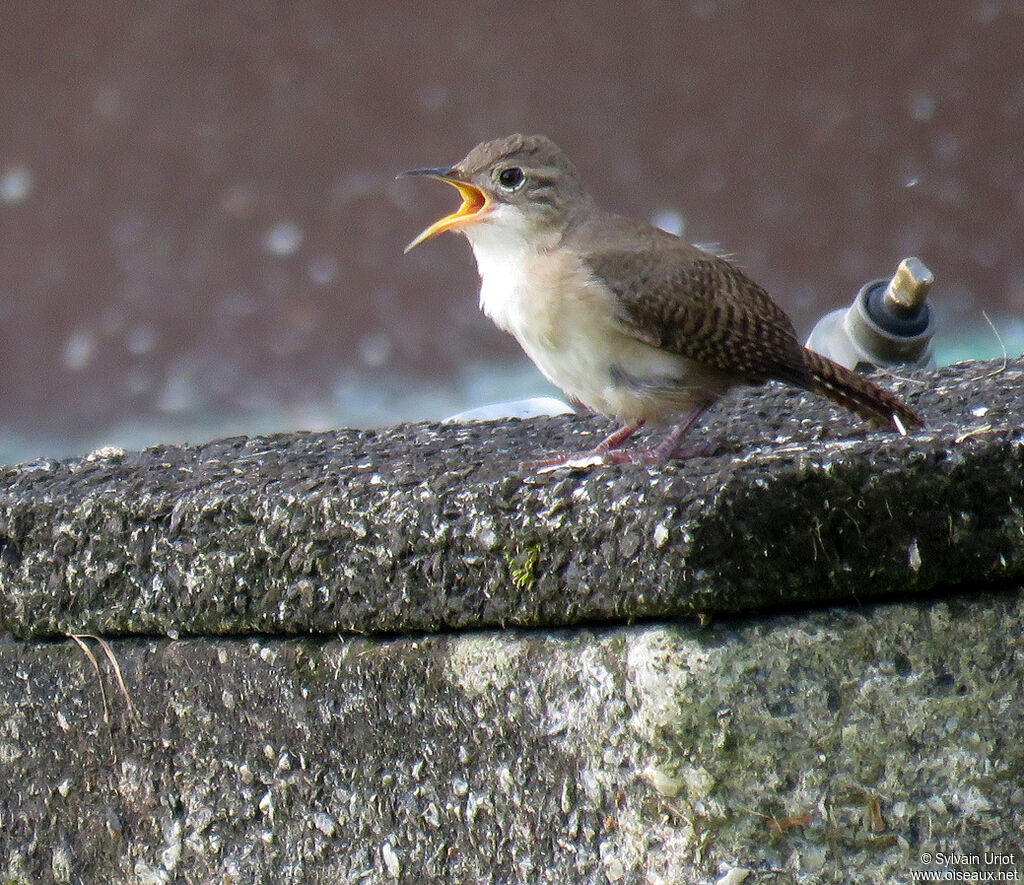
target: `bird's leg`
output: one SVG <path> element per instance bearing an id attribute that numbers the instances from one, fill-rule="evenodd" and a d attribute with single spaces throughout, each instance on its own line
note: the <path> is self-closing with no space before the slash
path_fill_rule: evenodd
<path id="1" fill-rule="evenodd" d="M 524 466 L 531 469 L 535 469 L 545 472 L 562 467 L 571 467 L 576 462 L 591 459 L 605 458 L 609 453 L 613 452 L 623 445 L 644 423 L 642 419 L 624 425 L 607 436 L 592 449 L 582 454 L 554 457 L 538 461 L 527 462 Z"/>
<path id="2" fill-rule="evenodd" d="M 694 409 L 684 420 L 673 426 L 663 439 L 655 445 L 647 449 L 638 451 L 608 451 L 603 454 L 607 461 L 615 463 L 627 463 L 664 464 L 677 455 L 683 458 L 698 455 L 700 451 L 681 453 L 679 447 L 683 439 L 710 404 L 702 404 Z"/>
<path id="3" fill-rule="evenodd" d="M 589 454 L 596 455 L 600 454 L 602 455 L 619 448 L 646 422 L 642 419 L 626 424 L 610 434 L 597 445 Z"/>
<path id="4" fill-rule="evenodd" d="M 653 463 L 662 463 L 684 454 L 678 449 L 684 438 L 708 407 L 708 404 L 703 404 L 693 410 L 686 419 L 673 427 L 660 442 L 649 450 Z"/>

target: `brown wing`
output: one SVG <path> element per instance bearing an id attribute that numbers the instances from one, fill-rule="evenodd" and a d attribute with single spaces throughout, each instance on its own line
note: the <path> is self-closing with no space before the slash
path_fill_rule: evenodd
<path id="1" fill-rule="evenodd" d="M 726 260 L 704 253 L 677 239 L 678 248 L 663 238 L 656 247 L 625 250 L 610 249 L 589 253 L 583 257 L 592 272 L 618 296 L 621 320 L 625 329 L 641 340 L 754 382 L 777 378 L 806 388 L 814 384 L 790 319 L 761 288 Z"/>

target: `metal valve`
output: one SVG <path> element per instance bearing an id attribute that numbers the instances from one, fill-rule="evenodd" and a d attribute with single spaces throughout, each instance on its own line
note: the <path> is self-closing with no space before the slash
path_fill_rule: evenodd
<path id="1" fill-rule="evenodd" d="M 830 312 L 817 323 L 807 341 L 807 347 L 851 369 L 863 366 L 891 367 L 901 365 L 916 367 L 935 366 L 931 344 L 934 328 L 933 316 L 926 299 L 935 277 L 921 260 L 915 257 L 908 257 L 901 262 L 892 278 L 872 281 L 861 288 L 850 306 Z"/>

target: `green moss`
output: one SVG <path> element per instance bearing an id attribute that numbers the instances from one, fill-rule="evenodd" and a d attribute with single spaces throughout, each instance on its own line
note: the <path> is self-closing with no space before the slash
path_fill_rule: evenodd
<path id="1" fill-rule="evenodd" d="M 537 564 L 539 560 L 541 548 L 540 544 L 533 544 L 523 548 L 517 548 L 513 551 L 506 551 L 505 558 L 513 585 L 520 590 L 532 590 L 536 583 L 537 577 Z"/>

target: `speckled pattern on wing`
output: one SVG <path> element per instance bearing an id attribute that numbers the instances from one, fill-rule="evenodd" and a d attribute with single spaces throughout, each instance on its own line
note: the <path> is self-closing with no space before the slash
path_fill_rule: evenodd
<path id="1" fill-rule="evenodd" d="M 662 242 L 657 250 L 611 250 L 589 254 L 584 259 L 595 275 L 613 290 L 620 300 L 623 323 L 642 340 L 721 370 L 734 373 L 753 383 L 777 378 L 809 389 L 814 383 L 790 320 L 760 287 L 723 259 L 699 253 L 696 258 L 683 249 L 671 250 Z"/>
<path id="2" fill-rule="evenodd" d="M 901 401 L 868 380 L 801 346 L 788 317 L 763 289 L 726 260 L 707 253 L 664 231 L 618 216 L 605 216 L 600 235 L 595 238 L 590 224 L 569 233 L 570 240 L 593 243 L 595 248 L 582 256 L 587 267 L 618 296 L 622 326 L 639 339 L 753 383 L 776 379 L 819 393 L 880 427 L 893 427 L 892 416 L 897 414 L 908 429 L 921 426 L 921 418 Z"/>

